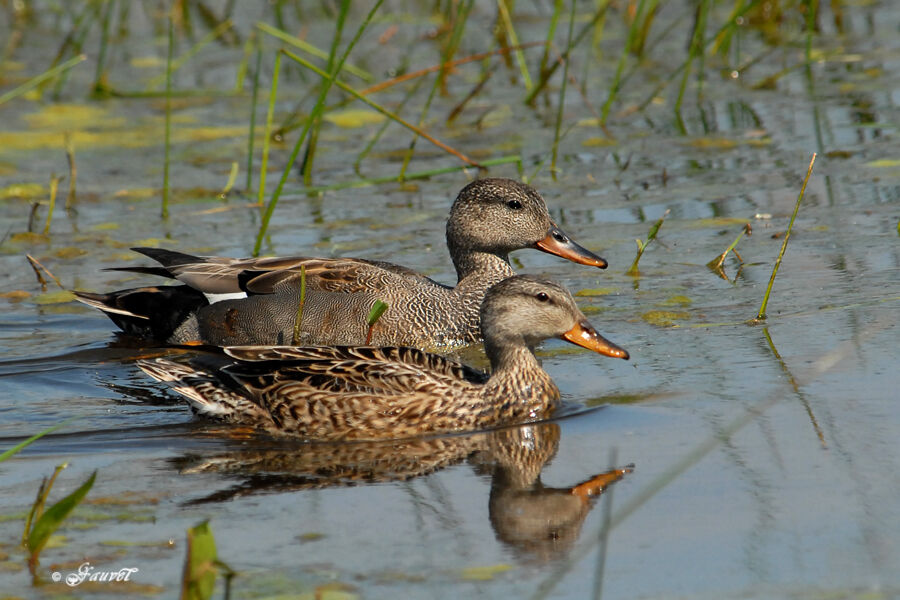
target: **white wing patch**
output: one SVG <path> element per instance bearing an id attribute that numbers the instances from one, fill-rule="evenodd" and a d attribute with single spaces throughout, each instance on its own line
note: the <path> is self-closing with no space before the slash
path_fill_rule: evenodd
<path id="1" fill-rule="evenodd" d="M 247 298 L 247 294 L 245 292 L 227 293 L 219 294 L 209 293 L 203 292 L 210 304 L 226 300 L 237 299 L 243 299 Z"/>

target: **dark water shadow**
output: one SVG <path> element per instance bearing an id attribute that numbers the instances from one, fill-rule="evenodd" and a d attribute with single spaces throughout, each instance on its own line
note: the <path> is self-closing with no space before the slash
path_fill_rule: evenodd
<path id="1" fill-rule="evenodd" d="M 115 333 L 109 341 L 97 342 L 70 347 L 55 353 L 42 353 L 43 348 L 35 348 L 36 354 L 30 356 L 18 357 L 7 360 L 0 360 L 0 377 L 22 376 L 64 370 L 95 368 L 99 365 L 122 365 L 130 363 L 138 358 L 166 355 L 186 350 L 179 347 L 161 347 L 150 345 L 146 342 L 120 333 Z"/>

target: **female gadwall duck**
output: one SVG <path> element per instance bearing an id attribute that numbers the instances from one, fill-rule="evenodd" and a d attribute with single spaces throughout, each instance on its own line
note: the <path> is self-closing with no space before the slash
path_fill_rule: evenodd
<path id="1" fill-rule="evenodd" d="M 187 285 L 180 286 L 146 287 L 101 294 L 77 292 L 78 299 L 105 312 L 126 333 L 173 344 L 204 343 L 218 346 L 327 344 L 332 345 L 404 345 L 438 350 L 480 341 L 479 308 L 489 286 L 514 274 L 507 255 L 517 249 L 536 248 L 582 264 L 605 268 L 606 261 L 572 241 L 550 218 L 544 200 L 533 187 L 508 179 L 481 179 L 464 187 L 453 204 L 447 226 L 447 242 L 459 279 L 455 288 L 447 287 L 409 269 L 388 263 L 351 258 L 319 258 L 297 257 L 246 259 L 197 257 L 173 251 L 148 248 L 134 249 L 159 262 L 162 267 L 138 267 L 118 269 L 170 277 Z M 366 320 L 371 309 L 379 299 L 389 307 L 371 330 Z M 301 285 L 301 266 L 305 272 L 306 293 L 302 311 L 298 311 Z M 230 293 L 231 300 L 212 297 Z M 294 327 L 301 313 L 300 327 Z"/>
<path id="2" fill-rule="evenodd" d="M 186 397 L 196 413 L 278 434 L 321 440 L 350 440 L 404 438 L 425 434 L 473 430 L 546 418 L 559 403 L 559 391 L 532 352 L 536 343 L 556 336 L 604 355 L 627 359 L 628 353 L 599 335 L 575 304 L 572 295 L 558 284 L 528 276 L 514 276 L 494 285 L 486 295 L 480 312 L 486 353 L 492 367 L 490 376 L 438 355 L 404 347 L 232 347 L 224 350 L 233 360 L 222 358 L 196 358 L 186 365 L 163 359 L 138 361 L 139 366 L 152 377 L 171 384 L 175 390 Z"/>

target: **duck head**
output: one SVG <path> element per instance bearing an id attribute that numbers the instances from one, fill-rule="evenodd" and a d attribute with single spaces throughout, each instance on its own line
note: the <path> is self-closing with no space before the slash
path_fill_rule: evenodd
<path id="1" fill-rule="evenodd" d="M 576 243 L 551 220 L 545 201 L 533 187 L 510 179 L 496 178 L 487 178 L 474 181 L 462 189 L 452 207 L 447 225 L 447 242 L 454 260 L 468 252 L 477 252 L 494 254 L 506 260 L 510 251 L 527 248 L 535 248 L 580 264 L 606 268 L 607 261 Z"/>

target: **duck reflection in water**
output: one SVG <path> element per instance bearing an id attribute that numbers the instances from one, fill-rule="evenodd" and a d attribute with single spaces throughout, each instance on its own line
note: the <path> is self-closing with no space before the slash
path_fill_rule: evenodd
<path id="1" fill-rule="evenodd" d="M 339 443 L 302 443 L 285 445 L 283 441 L 270 448 L 245 449 L 210 455 L 187 454 L 172 461 L 183 474 L 216 473 L 241 478 L 242 482 L 186 503 L 192 505 L 226 501 L 242 496 L 364 484 L 407 481 L 467 460 L 477 473 L 490 477 L 489 517 L 497 539 L 510 547 L 521 562 L 545 562 L 562 556 L 572 547 L 595 500 L 610 485 L 632 471 L 632 465 L 589 476 L 569 487 L 544 487 L 540 477 L 543 468 L 555 455 L 559 446 L 560 430 L 558 424 L 546 422 L 462 435 L 390 441 Z"/>

